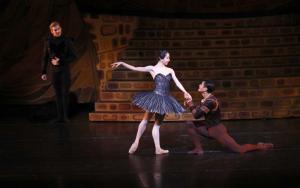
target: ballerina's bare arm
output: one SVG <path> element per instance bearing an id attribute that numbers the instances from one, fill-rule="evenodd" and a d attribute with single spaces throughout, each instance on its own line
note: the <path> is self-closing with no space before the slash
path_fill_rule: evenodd
<path id="1" fill-rule="evenodd" d="M 133 71 L 144 72 L 151 72 L 153 70 L 153 66 L 137 67 L 130 65 L 124 62 L 116 62 L 112 64 L 111 65 L 113 69 L 114 69 L 120 66 L 121 65 L 128 69 Z"/>
<path id="2" fill-rule="evenodd" d="M 184 92 L 184 98 L 192 99 L 191 95 L 187 92 L 180 82 L 177 78 L 175 73 L 173 69 L 171 69 L 171 72 L 172 78 L 174 81 L 177 87 L 183 92 Z"/>

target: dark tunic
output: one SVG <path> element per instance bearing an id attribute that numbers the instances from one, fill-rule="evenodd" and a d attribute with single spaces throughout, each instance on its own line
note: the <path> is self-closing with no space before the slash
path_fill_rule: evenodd
<path id="1" fill-rule="evenodd" d="M 68 38 L 64 36 L 58 37 L 54 37 L 50 36 L 45 42 L 44 47 L 44 56 L 42 64 L 42 74 L 46 74 L 47 73 L 48 65 L 49 63 L 51 65 L 54 72 L 63 71 L 67 69 L 68 69 L 69 62 L 70 63 L 74 60 L 76 56 L 74 51 L 72 39 Z M 59 58 L 59 65 L 55 66 L 50 63 L 52 58 L 53 58 L 55 57 Z"/>
<path id="2" fill-rule="evenodd" d="M 195 126 L 206 126 L 207 128 L 218 125 L 221 123 L 221 113 L 219 105 L 219 103 L 216 97 L 212 95 L 211 95 L 203 101 L 202 100 L 199 104 L 195 105 L 191 102 L 187 104 L 193 115 L 195 119 L 199 119 L 204 116 L 204 120 L 202 121 L 194 121 Z"/>

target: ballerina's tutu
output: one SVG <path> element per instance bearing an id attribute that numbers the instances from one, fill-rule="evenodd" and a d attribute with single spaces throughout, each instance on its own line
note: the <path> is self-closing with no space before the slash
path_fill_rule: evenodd
<path id="1" fill-rule="evenodd" d="M 146 92 L 140 92 L 135 95 L 133 99 L 132 103 L 148 112 L 152 112 L 162 114 L 176 113 L 177 114 L 183 113 L 186 110 L 169 94 L 170 88 L 170 81 L 172 78 L 171 74 L 166 75 L 166 76 L 160 73 L 156 75 L 154 79 L 155 83 L 155 87 L 154 91 Z"/>

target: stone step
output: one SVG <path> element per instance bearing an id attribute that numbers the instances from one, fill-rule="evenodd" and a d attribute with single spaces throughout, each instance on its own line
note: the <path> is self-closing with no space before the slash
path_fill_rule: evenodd
<path id="1" fill-rule="evenodd" d="M 120 112 L 116 113 L 108 112 L 95 112 L 93 113 L 89 113 L 89 120 L 92 121 L 141 121 L 141 120 L 143 117 L 144 113 L 142 112 L 133 112 L 135 113 L 127 112 Z M 193 120 L 193 117 L 191 113 L 184 113 L 182 114 L 177 116 L 173 114 L 167 115 L 166 114 L 165 121 L 180 121 Z"/>
<path id="2" fill-rule="evenodd" d="M 207 39 L 203 38 L 192 38 L 192 37 L 184 39 L 173 38 L 144 38 L 138 39 L 134 38 L 134 39 L 130 41 L 128 49 L 151 49 L 168 48 L 177 49 L 175 48 L 184 49 L 206 49 L 231 48 L 244 47 L 242 48 L 249 47 L 257 47 L 280 46 L 295 45 L 299 45 L 298 36 L 300 32 L 294 35 L 280 36 L 263 36 L 261 37 L 257 36 L 244 38 L 246 37 L 224 38 L 211 38 Z"/>
<path id="3" fill-rule="evenodd" d="M 196 58 L 192 58 L 189 54 L 184 54 L 184 57 L 172 58 L 169 66 L 176 70 L 185 69 L 189 70 L 194 69 L 204 69 L 208 70 L 225 68 L 223 69 L 232 68 L 257 68 L 261 67 L 265 68 L 265 67 L 288 66 L 300 66 L 299 64 L 300 60 L 300 56 L 275 56 L 255 58 L 227 58 L 215 60 L 216 59 L 204 60 L 200 60 Z M 122 59 L 126 62 L 134 66 L 141 66 L 154 65 L 157 61 L 155 57 L 158 57 L 158 54 L 154 54 L 154 56 L 148 59 Z M 121 67 L 119 69 L 127 70 L 125 68 Z M 187 56 L 191 58 L 183 58 Z"/>
<path id="4" fill-rule="evenodd" d="M 188 39 L 192 38 L 197 39 L 223 38 L 236 37 L 252 37 L 275 36 L 284 36 L 299 35 L 300 31 L 300 26 L 280 26 L 270 27 L 264 26 L 266 27 L 259 27 L 253 28 L 249 27 L 245 28 L 224 28 L 220 29 L 210 28 L 203 29 L 185 28 L 171 28 L 167 29 L 155 28 L 139 28 L 135 30 L 134 39 Z"/>
<path id="5" fill-rule="evenodd" d="M 241 110 L 241 109 L 254 110 L 274 108 L 278 109 L 291 107 L 296 108 L 300 108 L 300 97 L 292 97 L 288 98 L 284 97 L 277 97 L 275 98 L 247 98 L 247 100 L 233 98 L 229 100 L 224 100 L 220 99 L 220 104 L 222 111 Z M 142 110 L 138 107 L 134 105 L 130 102 L 96 102 L 95 105 L 95 111 L 98 112 L 142 112 Z M 196 104 L 199 99 L 194 99 L 195 103 Z M 183 101 L 179 101 L 183 106 Z"/>
<path id="6" fill-rule="evenodd" d="M 167 48 L 170 53 L 171 59 L 175 59 L 187 57 L 192 57 L 199 60 L 209 59 L 240 58 L 253 58 L 266 57 L 287 56 L 291 56 L 300 55 L 300 45 L 298 44 L 296 45 L 281 46 L 263 47 L 249 47 L 239 48 L 207 49 L 199 49 L 171 48 Z M 137 59 L 142 60 L 147 59 L 151 59 L 155 60 L 156 57 L 158 57 L 158 53 L 161 48 L 153 49 L 133 49 L 129 47 L 129 48 L 122 52 L 120 59 L 128 60 L 129 59 Z"/>
<path id="7" fill-rule="evenodd" d="M 222 112 L 222 119 L 224 120 L 235 119 L 251 119 L 274 118 L 281 118 L 296 117 L 300 117 L 300 109 L 292 108 L 294 109 L 287 108 L 283 108 L 285 109 L 275 109 L 248 111 L 247 110 L 243 111 L 239 110 L 240 111 L 234 111 Z M 121 122 L 133 121 L 138 122 L 139 120 L 140 122 L 143 117 L 143 112 L 130 113 L 126 112 L 120 112 L 116 113 L 108 112 L 107 113 L 103 112 L 91 112 L 93 113 L 89 113 L 89 120 L 92 121 L 123 121 Z M 178 116 L 172 115 L 167 115 L 165 119 L 165 121 L 189 121 L 194 120 L 194 119 L 191 113 L 184 113 Z"/>
<path id="8" fill-rule="evenodd" d="M 255 29 L 259 28 L 266 29 L 260 32 L 271 33 L 277 28 L 295 26 L 299 24 L 298 15 L 285 14 L 287 15 L 266 16 L 260 17 L 251 17 L 232 19 L 216 19 L 204 18 L 196 19 L 184 18 L 186 19 L 178 18 L 178 19 L 145 17 L 141 17 L 139 20 L 138 28 L 143 29 L 159 29 L 163 30 L 174 29 L 182 29 L 186 30 L 191 29 L 196 29 L 201 31 L 209 29 L 222 30 L 227 28 L 236 30 L 243 29 L 253 29 L 253 34 L 256 34 Z M 226 32 L 225 34 L 229 35 L 231 34 Z M 281 33 L 284 31 L 280 30 L 279 32 Z"/>
<path id="9" fill-rule="evenodd" d="M 282 97 L 296 97 L 300 95 L 300 87 L 283 87 L 279 88 L 267 88 L 261 89 L 255 88 L 251 89 L 245 88 L 247 89 L 231 89 L 229 88 L 225 90 L 226 89 L 218 89 L 213 93 L 221 100 L 230 100 L 231 98 L 235 98 L 242 99 L 246 100 L 250 98 L 257 99 L 263 98 Z M 110 102 L 110 101 L 114 102 L 118 101 L 119 102 L 126 102 L 131 101 L 133 96 L 140 91 L 101 91 L 99 95 L 99 100 L 102 102 Z M 183 96 L 182 92 L 177 90 L 177 91 L 170 92 L 172 96 L 180 101 L 183 100 Z M 195 100 L 201 100 L 201 95 L 194 89 L 193 91 L 189 91 L 192 96 Z"/>
<path id="10" fill-rule="evenodd" d="M 204 78 L 219 79 L 229 79 L 246 78 L 269 77 L 275 77 L 294 76 L 299 75 L 300 69 L 300 63 L 299 65 L 289 66 L 285 66 L 257 68 L 236 68 L 210 69 L 201 69 L 201 68 L 190 70 L 175 70 L 176 75 L 179 80 L 188 80 L 195 79 L 200 80 Z M 136 72 L 125 69 L 120 70 L 118 69 L 112 72 L 112 81 L 117 80 L 151 80 L 152 78 L 150 74 L 143 72 Z"/>
<path id="11" fill-rule="evenodd" d="M 256 78 L 238 79 L 234 80 L 230 79 L 215 80 L 214 78 L 208 78 L 214 80 L 215 85 L 217 89 L 224 89 L 228 88 L 235 89 L 245 89 L 268 88 L 273 88 L 292 87 L 296 87 L 300 86 L 300 76 L 290 77 L 260 78 Z M 126 80 L 122 81 L 109 81 L 105 83 L 104 89 L 111 91 L 132 91 L 151 90 L 154 88 L 154 84 L 153 80 L 145 81 L 129 81 Z M 184 80 L 180 83 L 188 90 L 195 90 L 198 86 L 201 80 L 197 80 L 187 81 Z M 175 84 L 171 81 L 171 90 L 178 90 Z M 207 79 L 204 76 L 203 79 Z"/>

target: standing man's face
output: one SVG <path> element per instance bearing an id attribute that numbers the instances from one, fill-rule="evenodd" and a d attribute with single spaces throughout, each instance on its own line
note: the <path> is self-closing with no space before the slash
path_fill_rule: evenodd
<path id="1" fill-rule="evenodd" d="M 55 37 L 60 37 L 62 33 L 62 29 L 59 25 L 55 25 L 57 26 L 51 27 L 50 31 L 54 38 Z"/>

